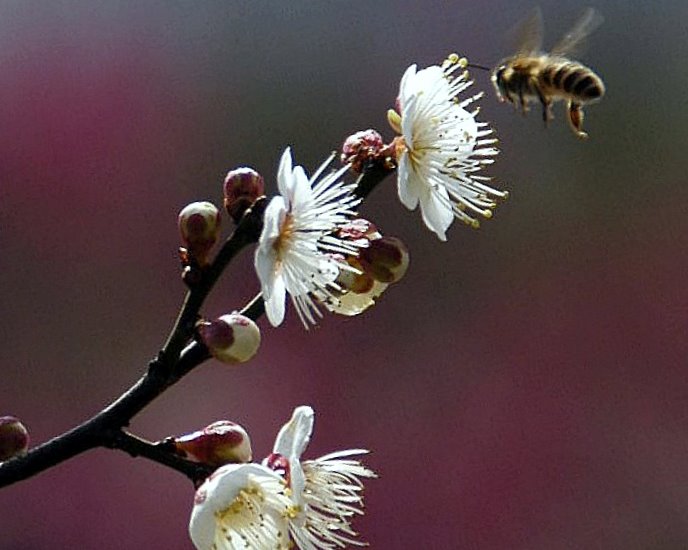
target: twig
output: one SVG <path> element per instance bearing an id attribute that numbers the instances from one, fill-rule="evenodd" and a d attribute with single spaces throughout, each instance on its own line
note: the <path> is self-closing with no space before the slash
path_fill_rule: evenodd
<path id="1" fill-rule="evenodd" d="M 161 445 L 153 444 L 124 431 L 133 417 L 176 382 L 210 357 L 207 349 L 201 344 L 192 340 L 201 307 L 223 271 L 244 247 L 257 241 L 262 230 L 262 219 L 267 200 L 263 196 L 247 211 L 232 235 L 227 239 L 213 262 L 204 272 L 200 280 L 188 292 L 176 321 L 164 346 L 158 355 L 149 365 L 147 372 L 128 390 L 99 413 L 78 426 L 30 450 L 26 455 L 0 463 L 0 487 L 7 486 L 37 474 L 88 450 L 99 447 L 120 449 L 134 456 L 141 456 L 165 465 L 181 472 L 196 483 L 210 473 L 208 467 L 185 460 Z M 394 169 L 380 163 L 368 165 L 357 181 L 356 194 L 364 198 Z M 241 312 L 255 320 L 264 313 L 264 304 L 260 293 Z"/>

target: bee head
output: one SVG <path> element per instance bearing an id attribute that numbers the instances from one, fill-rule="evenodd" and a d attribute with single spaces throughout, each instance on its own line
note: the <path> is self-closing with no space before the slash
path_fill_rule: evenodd
<path id="1" fill-rule="evenodd" d="M 497 95 L 499 99 L 503 101 L 505 97 L 508 97 L 505 81 L 505 73 L 507 70 L 507 66 L 503 64 L 496 67 L 493 72 L 491 76 L 491 80 L 494 86 Z"/>

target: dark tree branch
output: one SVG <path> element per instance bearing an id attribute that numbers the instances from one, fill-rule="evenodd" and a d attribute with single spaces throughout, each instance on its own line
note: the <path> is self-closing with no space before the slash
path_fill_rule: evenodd
<path id="1" fill-rule="evenodd" d="M 207 465 L 190 461 L 175 453 L 166 442 L 156 443 L 150 442 L 123 430 L 114 431 L 107 447 L 124 451 L 132 457 L 143 457 L 173 469 L 183 474 L 197 485 L 212 473 L 213 468 Z"/>
<path id="2" fill-rule="evenodd" d="M 211 265 L 204 271 L 200 280 L 189 289 L 172 331 L 159 354 L 149 365 L 147 372 L 128 390 L 99 413 L 78 426 L 32 449 L 24 456 L 0 463 L 0 488 L 9 485 L 37 474 L 88 450 L 99 447 L 120 449 L 134 456 L 143 456 L 181 472 L 197 483 L 210 473 L 208 467 L 185 460 L 163 445 L 152 444 L 124 431 L 134 416 L 142 410 L 169 387 L 210 357 L 207 348 L 192 340 L 202 305 L 222 273 L 236 255 L 246 246 L 257 241 L 262 230 L 262 220 L 267 201 L 263 196 L 246 212 L 232 235 L 227 239 Z M 358 179 L 355 193 L 363 199 L 394 169 L 382 163 L 374 163 L 367 166 Z M 242 310 L 243 314 L 256 320 L 264 313 L 264 304 L 260 293 Z"/>

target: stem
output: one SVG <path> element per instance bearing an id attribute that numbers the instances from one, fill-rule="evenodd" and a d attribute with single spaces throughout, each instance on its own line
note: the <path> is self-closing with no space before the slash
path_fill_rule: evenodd
<path id="1" fill-rule="evenodd" d="M 78 426 L 32 449 L 24 456 L 0 463 L 0 488 L 32 476 L 93 448 L 112 446 L 112 434 L 129 424 L 132 418 L 179 379 L 210 357 L 205 347 L 194 342 L 183 348 L 192 337 L 201 306 L 222 272 L 231 261 L 246 245 L 257 241 L 262 225 L 262 217 L 265 199 L 257 201 L 253 208 L 248 210 L 234 232 L 227 240 L 200 282 L 188 291 L 174 326 L 161 352 L 149 365 L 148 371 L 128 390 L 99 413 Z"/>
<path id="2" fill-rule="evenodd" d="M 364 199 L 379 185 L 384 178 L 395 170 L 394 166 L 383 160 L 378 160 L 367 164 L 358 179 L 356 188 L 354 193 L 362 199 Z"/>
<path id="3" fill-rule="evenodd" d="M 143 457 L 173 469 L 183 474 L 197 485 L 212 473 L 213 469 L 209 466 L 188 460 L 174 453 L 165 442 L 159 443 L 153 443 L 126 431 L 122 430 L 113 433 L 108 447 L 121 450 L 133 457 Z"/>
<path id="4" fill-rule="evenodd" d="M 0 487 L 7 486 L 37 474 L 88 450 L 98 447 L 117 448 L 136 456 L 143 456 L 181 472 L 196 483 L 210 473 L 207 466 L 195 464 L 180 457 L 161 445 L 156 445 L 123 431 L 132 418 L 172 385 L 210 357 L 207 349 L 201 344 L 192 340 L 201 307 L 223 271 L 244 247 L 257 241 L 262 230 L 262 220 L 267 200 L 261 197 L 245 214 L 233 233 L 226 241 L 213 262 L 203 274 L 201 280 L 190 289 L 185 298 L 179 314 L 163 348 L 155 359 L 150 363 L 147 371 L 133 386 L 100 412 L 80 425 L 32 449 L 25 455 L 0 463 Z M 367 166 L 357 181 L 356 194 L 364 199 L 393 169 L 382 163 L 375 163 Z M 259 293 L 241 312 L 255 320 L 264 314 L 264 304 Z"/>

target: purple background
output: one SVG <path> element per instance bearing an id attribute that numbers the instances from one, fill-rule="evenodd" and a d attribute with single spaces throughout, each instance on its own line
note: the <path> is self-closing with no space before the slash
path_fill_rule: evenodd
<path id="1" fill-rule="evenodd" d="M 319 418 L 308 456 L 361 445 L 374 451 L 368 461 L 381 475 L 366 490 L 367 515 L 356 524 L 373 548 L 499 549 L 620 548 L 682 548 L 688 546 L 687 216 L 686 167 L 688 8 L 685 2 L 625 2 L 606 0 L 596 4 L 606 18 L 583 59 L 600 71 L 609 89 L 605 100 L 587 110 L 588 143 L 577 142 L 566 125 L 560 103 L 553 126 L 544 132 L 537 112 L 524 119 L 494 99 L 487 76 L 476 72 L 477 87 L 488 90 L 481 116 L 496 126 L 503 151 L 491 173 L 512 195 L 478 233 L 456 224 L 443 244 L 398 202 L 392 177 L 362 207 L 386 234 L 401 236 L 411 249 L 412 264 L 404 281 L 389 290 L 376 308 L 355 319 L 328 316 L 318 329 L 305 333 L 292 310 L 278 331 L 262 321 L 264 345 L 254 362 L 235 369 L 210 362 L 175 386 L 134 421 L 132 430 L 152 439 L 188 432 L 223 417 L 240 422 L 251 432 L 257 458 L 269 453 L 275 433 L 297 404 L 312 404 Z M 29 427 L 35 442 L 42 442 L 92 415 L 137 379 L 165 339 L 183 295 L 177 264 L 176 213 L 191 200 L 221 200 L 221 180 L 226 170 L 246 163 L 262 172 L 272 194 L 278 157 L 291 144 L 297 161 L 312 169 L 351 132 L 373 126 L 391 138 L 385 119 L 404 69 L 413 61 L 428 66 L 456 49 L 478 63 L 492 64 L 508 52 L 506 31 L 533 6 L 529 2 L 501 0 L 482 4 L 467 2 L 1 2 L 0 7 L 0 389 L 0 414 L 17 414 Z M 69 548 L 192 548 L 186 532 L 193 492 L 187 479 L 156 464 L 99 449 L 0 492 L 0 548 L 10 550 Z M 210 317 L 242 306 L 258 289 L 249 250 L 228 271 L 203 311 Z M 549 45 L 571 25 L 581 8 L 575 2 L 542 2 Z"/>

